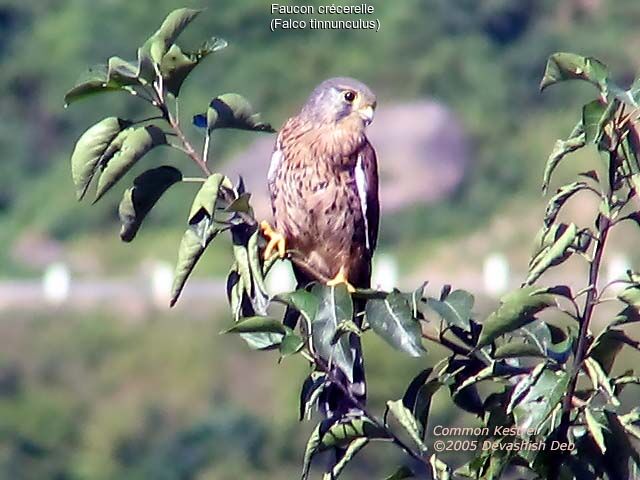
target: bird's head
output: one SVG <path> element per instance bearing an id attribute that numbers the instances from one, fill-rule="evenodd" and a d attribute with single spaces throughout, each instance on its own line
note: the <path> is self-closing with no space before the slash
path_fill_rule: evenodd
<path id="1" fill-rule="evenodd" d="M 336 77 L 324 81 L 314 89 L 302 110 L 303 115 L 316 125 L 337 124 L 345 120 L 357 120 L 362 122 L 363 127 L 371 123 L 377 103 L 375 94 L 363 83 L 352 78 L 344 77 Z"/>

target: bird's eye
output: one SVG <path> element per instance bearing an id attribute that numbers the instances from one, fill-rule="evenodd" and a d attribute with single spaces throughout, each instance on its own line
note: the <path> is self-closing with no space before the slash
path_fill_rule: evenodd
<path id="1" fill-rule="evenodd" d="M 356 93 L 352 91 L 346 91 L 344 94 L 344 99 L 348 102 L 353 102 L 356 96 Z"/>

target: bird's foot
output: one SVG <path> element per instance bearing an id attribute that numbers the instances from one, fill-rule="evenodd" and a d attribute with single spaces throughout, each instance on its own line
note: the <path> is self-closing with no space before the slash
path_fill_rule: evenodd
<path id="1" fill-rule="evenodd" d="M 280 233 L 274 230 L 268 222 L 265 220 L 260 223 L 260 229 L 263 235 L 268 241 L 263 254 L 263 260 L 269 260 L 274 253 L 280 258 L 284 258 L 286 249 L 285 237 Z"/>
<path id="2" fill-rule="evenodd" d="M 356 290 L 354 286 L 349 283 L 348 279 L 343 267 L 341 267 L 337 275 L 332 279 L 327 282 L 327 286 L 336 286 L 340 284 L 345 284 L 345 285 L 350 293 L 354 293 Z"/>

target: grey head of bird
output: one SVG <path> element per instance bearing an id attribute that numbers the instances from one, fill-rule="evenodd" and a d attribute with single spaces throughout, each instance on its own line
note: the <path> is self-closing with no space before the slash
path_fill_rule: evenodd
<path id="1" fill-rule="evenodd" d="M 322 82 L 313 90 L 302 110 L 301 115 L 314 125 L 338 124 L 347 119 L 356 119 L 362 121 L 363 127 L 371 123 L 377 103 L 376 97 L 372 90 L 365 84 L 355 79 L 347 77 L 335 77 Z"/>

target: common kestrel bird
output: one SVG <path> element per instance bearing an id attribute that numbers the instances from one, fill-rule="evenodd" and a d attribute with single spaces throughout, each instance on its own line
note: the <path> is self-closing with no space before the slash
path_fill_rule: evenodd
<path id="1" fill-rule="evenodd" d="M 312 281 L 324 279 L 330 285 L 345 283 L 349 289 L 370 287 L 372 257 L 376 246 L 379 220 L 378 180 L 376 155 L 364 132 L 372 120 L 376 102 L 376 96 L 366 85 L 352 78 L 333 78 L 323 82 L 315 88 L 300 112 L 285 123 L 278 135 L 268 174 L 268 181 L 275 224 L 274 229 L 266 222 L 262 222 L 262 231 L 269 241 L 264 253 L 268 259 L 274 252 L 283 258 L 287 249 L 305 262 L 305 269 L 297 262 L 292 263 L 299 285 L 303 287 Z M 364 373 L 359 337 L 351 333 L 349 341 L 354 360 L 351 372 L 342 372 L 345 385 L 361 400 L 365 399 Z M 321 401 L 321 407 L 327 416 L 340 415 L 353 410 L 338 388 L 327 388 Z M 357 314 L 364 308 L 362 301 L 355 301 L 354 306 Z M 359 316 L 353 319 L 358 324 L 362 322 Z"/>
<path id="2" fill-rule="evenodd" d="M 275 230 L 263 221 L 263 231 L 270 240 L 265 252 L 267 258 L 275 250 L 283 257 L 286 249 L 291 250 L 304 259 L 309 267 L 318 275 L 314 279 L 310 272 L 294 268 L 297 278 L 303 285 L 318 278 L 330 279 L 329 284 L 346 283 L 349 289 L 370 287 L 371 262 L 377 239 L 379 219 L 378 180 L 376 154 L 365 134 L 365 128 L 372 121 L 376 102 L 376 96 L 366 85 L 352 78 L 333 78 L 323 82 L 315 88 L 300 113 L 287 121 L 278 135 L 268 174 L 268 181 L 275 224 Z"/>

